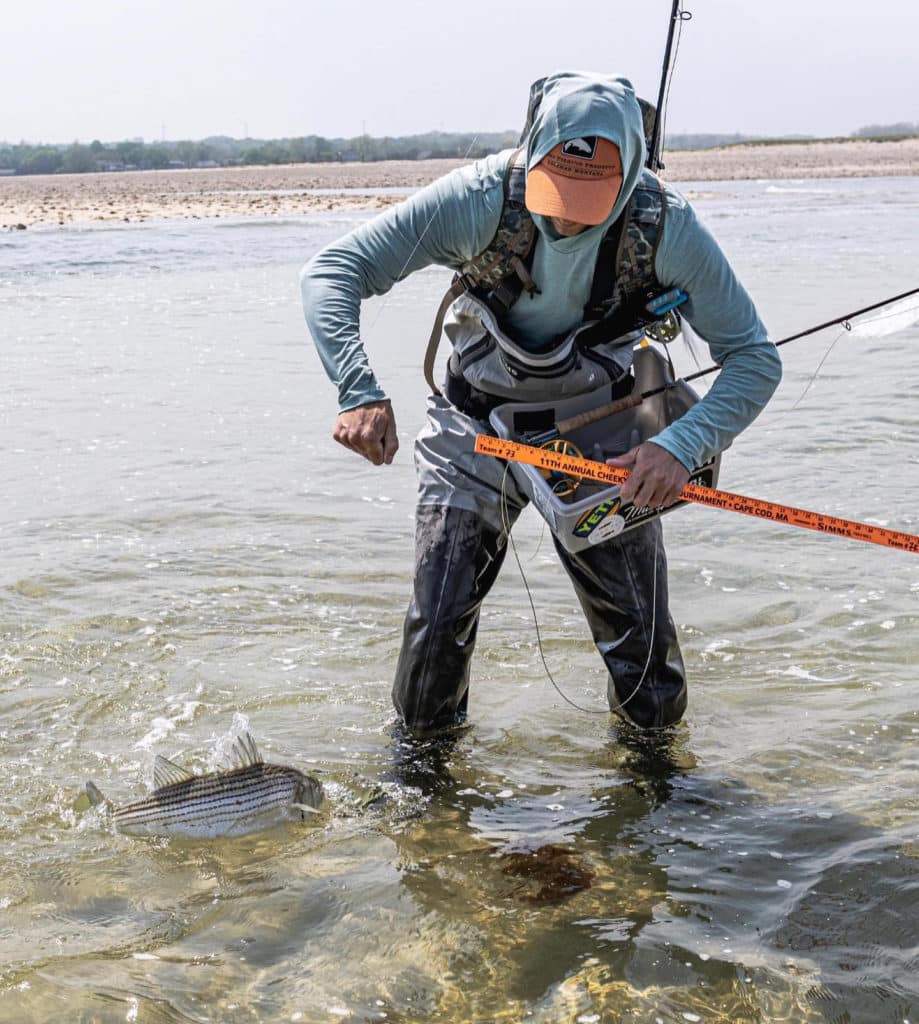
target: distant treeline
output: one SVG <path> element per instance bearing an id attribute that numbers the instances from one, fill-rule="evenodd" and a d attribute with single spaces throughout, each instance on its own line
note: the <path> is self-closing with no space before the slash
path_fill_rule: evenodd
<path id="1" fill-rule="evenodd" d="M 721 133 L 679 133 L 665 135 L 665 149 L 704 149 L 756 141 L 759 137 L 748 136 L 738 133 L 727 134 Z"/>
<path id="2" fill-rule="evenodd" d="M 474 159 L 518 144 L 517 132 L 497 133 L 454 133 L 434 132 L 412 136 L 373 138 L 367 135 L 347 139 L 310 136 L 272 140 L 236 139 L 220 136 L 197 141 L 166 141 L 147 143 L 138 139 L 114 143 L 60 144 L 0 143 L 0 173 L 31 174 L 80 173 L 84 172 L 334 162 L 365 162 L 443 158 Z M 748 142 L 778 141 L 764 137 L 735 134 L 667 134 L 664 149 L 701 149 Z M 855 138 L 894 138 L 919 135 L 919 124 L 902 122 L 890 125 L 868 125 L 853 133 Z M 809 137 L 787 136 L 788 141 L 807 141 Z"/>
<path id="3" fill-rule="evenodd" d="M 739 133 L 690 133 L 686 134 L 666 134 L 664 149 L 676 150 L 683 149 L 702 149 L 753 143 L 806 142 L 820 141 L 815 136 L 791 134 L 781 136 L 747 135 Z M 852 133 L 850 138 L 869 139 L 896 139 L 919 135 L 919 124 L 901 122 L 887 125 L 871 125 L 863 127 Z"/>
<path id="4" fill-rule="evenodd" d="M 919 123 L 900 122 L 886 125 L 868 125 L 857 130 L 853 135 L 858 138 L 895 138 L 910 137 L 919 135 Z"/>
<path id="5" fill-rule="evenodd" d="M 433 132 L 416 136 L 375 138 L 364 136 L 349 139 L 314 136 L 274 140 L 233 139 L 228 137 L 213 137 L 199 141 L 167 141 L 148 143 L 139 140 L 105 143 L 96 140 L 89 144 L 47 145 L 0 143 L 0 169 L 22 174 L 79 173 L 97 171 L 332 162 L 370 162 L 386 160 L 412 160 L 442 158 L 476 158 L 516 145 L 518 133 L 453 133 Z"/>

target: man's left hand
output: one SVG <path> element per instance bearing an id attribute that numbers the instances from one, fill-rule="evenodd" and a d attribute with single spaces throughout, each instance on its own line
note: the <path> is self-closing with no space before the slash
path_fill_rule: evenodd
<path id="1" fill-rule="evenodd" d="M 681 462 L 663 448 L 651 442 L 645 442 L 622 455 L 605 460 L 607 465 L 630 468 L 631 472 L 627 480 L 621 487 L 621 495 L 624 500 L 629 500 L 638 508 L 666 508 L 676 502 L 682 489 L 688 481 L 690 473 Z"/>

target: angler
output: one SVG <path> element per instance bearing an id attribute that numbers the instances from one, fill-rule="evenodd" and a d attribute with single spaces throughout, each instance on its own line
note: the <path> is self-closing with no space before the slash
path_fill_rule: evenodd
<path id="1" fill-rule="evenodd" d="M 452 268 L 458 275 L 441 309 L 451 353 L 443 385 L 431 384 L 427 423 L 415 443 L 418 484 L 414 593 L 407 613 L 393 691 L 395 707 L 406 726 L 421 731 L 451 726 L 466 717 L 470 671 L 481 606 L 506 556 L 508 530 L 529 499 L 496 459 L 475 452 L 476 434 L 495 434 L 488 417 L 501 403 L 549 401 L 603 390 L 615 397 L 631 393 L 633 351 L 645 328 L 674 304 L 705 342 L 722 370 L 705 398 L 613 461 L 632 470 L 620 493 L 638 509 L 672 505 L 694 470 L 726 448 L 766 405 L 781 377 L 780 359 L 749 297 L 687 200 L 647 168 L 649 144 L 642 108 L 627 78 L 560 71 L 535 84 L 522 148 L 496 154 L 449 174 L 316 254 L 300 274 L 306 320 L 324 367 L 338 389 L 340 410 L 332 436 L 377 466 L 391 463 L 398 448 L 394 411 L 370 366 L 359 333 L 360 302 L 366 296 L 383 294 L 409 274 L 434 263 Z M 575 553 L 554 539 L 560 559 L 570 576 L 608 674 L 609 708 L 643 728 L 679 721 L 686 706 L 685 670 L 668 603 L 666 565 L 658 517 Z"/>

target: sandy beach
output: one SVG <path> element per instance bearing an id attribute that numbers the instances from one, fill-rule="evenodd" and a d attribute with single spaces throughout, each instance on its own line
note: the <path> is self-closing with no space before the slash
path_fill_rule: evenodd
<path id="1" fill-rule="evenodd" d="M 378 209 L 399 201 L 407 190 L 418 188 L 464 162 L 457 159 L 368 163 L 286 165 L 282 166 L 11 177 L 0 177 L 0 230 L 16 230 L 41 225 L 55 226 L 98 221 L 138 222 L 147 220 L 286 215 L 353 209 Z M 766 145 L 751 144 L 704 150 L 666 152 L 663 177 L 675 183 L 723 180 L 804 179 L 839 177 L 919 176 L 919 137 L 897 141 L 871 142 L 862 140 Z M 340 193 L 349 190 L 398 190 L 381 194 Z"/>

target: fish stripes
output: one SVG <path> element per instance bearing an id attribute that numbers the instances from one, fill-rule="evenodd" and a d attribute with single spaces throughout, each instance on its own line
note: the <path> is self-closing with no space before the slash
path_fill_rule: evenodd
<path id="1" fill-rule="evenodd" d="M 132 835 L 207 838 L 244 834 L 302 817 L 318 808 L 322 798 L 322 787 L 317 780 L 292 767 L 262 762 L 253 741 L 247 735 L 237 742 L 236 761 L 242 766 L 223 771 L 194 776 L 163 758 L 157 758 L 156 780 L 163 782 L 147 798 L 113 809 L 113 820 L 118 831 Z"/>
<path id="2" fill-rule="evenodd" d="M 283 808 L 295 801 L 296 791 L 304 776 L 294 769 L 273 765 L 260 764 L 213 775 L 197 777 L 163 787 L 146 798 L 116 810 L 113 817 L 121 830 L 145 824 L 174 827 L 182 823 L 216 827 L 220 822 L 231 823 L 254 813 L 262 814 L 273 808 Z"/>

